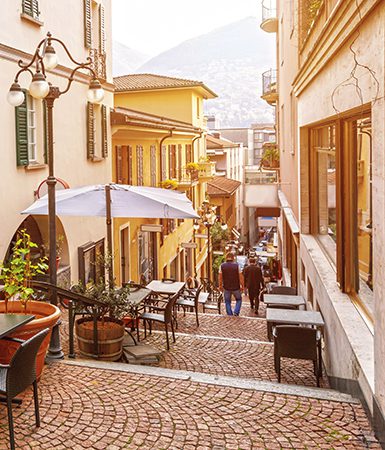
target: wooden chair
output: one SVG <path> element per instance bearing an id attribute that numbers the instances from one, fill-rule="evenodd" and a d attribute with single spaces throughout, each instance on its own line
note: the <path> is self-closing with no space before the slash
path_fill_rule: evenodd
<path id="1" fill-rule="evenodd" d="M 195 292 L 190 290 L 186 289 L 180 294 L 176 302 L 177 307 L 181 306 L 184 311 L 184 315 L 187 308 L 191 310 L 195 311 L 197 327 L 199 327 L 199 319 L 198 315 L 199 305 L 199 298 L 203 287 L 201 284 Z"/>
<path id="2" fill-rule="evenodd" d="M 13 420 L 12 407 L 12 400 L 29 386 L 33 385 L 33 390 L 35 413 L 35 418 L 36 426 L 40 427 L 40 421 L 38 395 L 36 373 L 36 356 L 42 342 L 49 332 L 48 327 L 25 341 L 14 338 L 2 338 L 4 339 L 19 343 L 20 347 L 16 351 L 8 365 L 0 364 L 0 394 L 5 396 L 7 405 L 9 431 L 10 439 L 10 444 L 11 450 L 15 449 Z M 13 402 L 21 403 L 17 399 Z"/>
<path id="3" fill-rule="evenodd" d="M 291 295 L 297 295 L 297 289 L 292 287 L 286 286 L 273 286 L 270 293 L 272 294 Z"/>
<path id="4" fill-rule="evenodd" d="M 322 377 L 322 365 L 321 342 L 321 333 L 314 328 L 288 325 L 279 325 L 274 327 L 273 331 L 274 343 L 274 365 L 278 378 L 278 382 L 281 382 L 281 369 L 280 358 L 283 357 L 297 359 L 312 360 L 317 381 L 317 386 L 320 387 L 320 377 Z"/>
<path id="5" fill-rule="evenodd" d="M 156 322 L 163 323 L 165 327 L 167 346 L 167 350 L 171 349 L 170 348 L 169 344 L 168 327 L 170 324 L 173 338 L 173 342 L 175 342 L 174 321 L 173 315 L 176 302 L 178 298 L 178 294 L 175 294 L 167 299 L 164 298 L 155 294 L 153 294 L 150 298 L 146 300 L 144 307 L 144 312 L 138 317 L 143 320 L 144 327 L 145 337 L 147 337 L 147 329 L 146 325 L 149 324 L 150 334 L 152 330 L 152 322 Z"/>

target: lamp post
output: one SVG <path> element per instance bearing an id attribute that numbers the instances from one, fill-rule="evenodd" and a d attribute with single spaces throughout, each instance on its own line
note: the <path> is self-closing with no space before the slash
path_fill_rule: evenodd
<path id="1" fill-rule="evenodd" d="M 26 71 L 31 75 L 32 79 L 29 89 L 30 95 L 36 99 L 45 99 L 47 108 L 48 166 L 48 176 L 47 180 L 48 190 L 48 217 L 49 239 L 49 279 L 51 284 L 56 286 L 57 282 L 56 255 L 56 208 L 55 193 L 56 179 L 54 173 L 54 151 L 53 128 L 53 109 L 55 100 L 69 91 L 76 73 L 84 68 L 92 76 L 87 94 L 88 100 L 93 103 L 98 103 L 103 100 L 104 92 L 100 83 L 91 67 L 92 60 L 89 56 L 86 62 L 80 63 L 74 59 L 64 43 L 60 40 L 54 37 L 48 32 L 46 38 L 40 41 L 29 63 L 17 62 L 20 69 L 17 73 L 6 98 L 12 106 L 20 106 L 24 101 L 24 94 L 19 83 L 19 76 Z M 46 80 L 46 70 L 53 70 L 58 65 L 58 58 L 52 43 L 55 42 L 60 44 L 75 67 L 67 78 L 67 85 L 63 91 Z M 55 326 L 52 333 L 48 355 L 48 358 L 60 359 L 64 356 L 60 344 L 59 327 Z M 57 306 L 57 296 L 55 290 L 51 295 L 51 303 Z"/>

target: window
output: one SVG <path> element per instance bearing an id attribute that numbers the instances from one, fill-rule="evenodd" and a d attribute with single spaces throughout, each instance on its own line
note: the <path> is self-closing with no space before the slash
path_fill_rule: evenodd
<path id="1" fill-rule="evenodd" d="M 156 165 L 156 147 L 155 145 L 151 145 L 150 148 L 150 163 L 151 181 L 151 185 L 152 187 L 156 187 L 156 172 L 157 174 Z"/>
<path id="2" fill-rule="evenodd" d="M 196 99 L 196 109 L 197 117 L 199 120 L 200 116 L 200 99 L 198 96 Z"/>
<path id="3" fill-rule="evenodd" d="M 40 12 L 39 9 L 38 0 L 22 0 L 22 12 L 27 15 L 35 19 L 39 19 Z"/>
<path id="4" fill-rule="evenodd" d="M 104 248 L 104 238 L 96 242 L 89 242 L 79 247 L 78 248 L 78 254 L 79 280 L 85 285 L 90 282 L 97 282 L 104 279 L 105 273 L 104 257 L 105 253 Z"/>
<path id="5" fill-rule="evenodd" d="M 126 184 L 131 185 L 133 184 L 132 175 L 132 146 L 125 146 L 115 146 L 116 168 L 116 174 L 115 181 L 120 184 Z"/>
<path id="6" fill-rule="evenodd" d="M 311 194 L 310 205 L 311 209 L 310 224 L 311 232 L 317 236 L 325 252 L 336 267 L 337 279 L 343 292 L 350 294 L 354 299 L 358 299 L 362 311 L 370 318 L 372 314 L 373 260 L 372 235 L 372 155 L 371 120 L 370 112 L 366 112 L 356 116 L 349 116 L 310 130 L 310 176 Z"/>
<path id="7" fill-rule="evenodd" d="M 136 148 L 137 168 L 137 185 L 139 186 L 143 186 L 144 182 L 143 165 L 143 148 L 141 145 L 137 145 Z"/>
<path id="8" fill-rule="evenodd" d="M 191 144 L 187 144 L 185 145 L 186 159 L 186 164 L 193 161 L 192 149 L 192 145 Z"/>
<path id="9" fill-rule="evenodd" d="M 46 110 L 46 106 L 45 102 L 35 102 L 33 98 L 24 90 L 25 97 L 24 102 L 19 106 L 15 108 L 16 130 L 16 146 L 17 166 L 39 165 L 39 163 L 45 162 L 47 149 Z"/>
<path id="10" fill-rule="evenodd" d="M 168 154 L 169 160 L 169 178 L 171 179 L 176 178 L 176 145 L 170 145 L 168 146 L 169 156 Z"/>
<path id="11" fill-rule="evenodd" d="M 97 161 L 108 156 L 108 108 L 104 105 L 96 105 L 89 102 L 87 104 L 87 159 Z"/>

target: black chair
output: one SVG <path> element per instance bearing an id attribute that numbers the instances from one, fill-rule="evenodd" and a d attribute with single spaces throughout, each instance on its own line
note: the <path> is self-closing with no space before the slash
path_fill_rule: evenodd
<path id="1" fill-rule="evenodd" d="M 217 310 L 219 315 L 220 313 L 221 315 L 221 305 L 223 302 L 223 293 L 217 288 L 212 288 L 212 289 L 209 293 L 207 300 L 203 305 L 203 311 L 205 314 L 206 310 Z"/>
<path id="2" fill-rule="evenodd" d="M 297 289 L 292 287 L 286 286 L 274 286 L 271 290 L 271 294 L 291 295 L 297 295 Z"/>
<path id="3" fill-rule="evenodd" d="M 293 305 L 268 305 L 268 308 L 277 309 L 282 309 L 297 310 L 298 308 L 297 306 Z M 267 322 L 267 333 L 269 341 L 272 341 L 273 339 L 272 331 L 274 326 L 276 326 L 276 323 L 272 322 Z"/>
<path id="4" fill-rule="evenodd" d="M 162 278 L 161 282 L 162 281 L 164 283 L 171 284 L 177 281 L 173 278 Z"/>
<path id="5" fill-rule="evenodd" d="M 169 341 L 168 330 L 168 326 L 170 323 L 173 338 L 173 342 L 175 342 L 174 322 L 174 315 L 173 315 L 176 302 L 178 298 L 178 294 L 175 294 L 167 299 L 153 294 L 150 298 L 146 300 L 144 307 L 144 312 L 138 317 L 143 320 L 144 327 L 145 337 L 147 337 L 147 331 L 146 324 L 149 323 L 150 333 L 152 330 L 151 322 L 156 322 L 163 323 L 165 327 L 166 336 L 167 344 L 167 350 L 170 350 Z"/>
<path id="6" fill-rule="evenodd" d="M 186 289 L 180 294 L 176 302 L 176 306 L 181 306 L 185 314 L 186 308 L 191 310 L 195 310 L 196 320 L 197 325 L 199 328 L 199 319 L 198 315 L 199 303 L 199 297 L 203 287 L 202 284 L 195 292 L 190 290 Z"/>
<path id="7" fill-rule="evenodd" d="M 278 378 L 278 382 L 281 382 L 281 369 L 280 358 L 283 357 L 297 359 L 312 360 L 317 381 L 317 386 L 320 387 L 320 377 L 322 377 L 322 365 L 321 342 L 321 333 L 314 328 L 310 328 L 301 326 L 283 325 L 274 326 L 273 332 L 274 342 L 274 365 Z"/>
<path id="8" fill-rule="evenodd" d="M 10 442 L 11 450 L 15 449 L 13 420 L 12 409 L 12 400 L 32 384 L 33 388 L 36 427 L 40 427 L 40 421 L 37 384 L 36 375 L 36 356 L 42 342 L 49 332 L 47 327 L 26 341 L 14 338 L 2 338 L 4 339 L 20 343 L 20 347 L 16 351 L 8 365 L 0 364 L 0 394 L 5 396 L 7 407 Z"/>

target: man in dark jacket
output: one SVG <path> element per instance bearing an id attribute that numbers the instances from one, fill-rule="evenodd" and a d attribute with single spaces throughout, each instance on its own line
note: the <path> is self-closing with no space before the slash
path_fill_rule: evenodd
<path id="1" fill-rule="evenodd" d="M 226 253 L 226 262 L 220 266 L 219 275 L 219 289 L 224 291 L 224 296 L 227 315 L 232 315 L 239 316 L 242 302 L 243 278 L 240 267 L 235 261 L 235 256 L 232 252 Z M 233 313 L 231 305 L 231 298 L 233 294 L 236 300 L 236 304 Z"/>
<path id="2" fill-rule="evenodd" d="M 262 271 L 260 267 L 256 263 L 256 258 L 249 258 L 249 266 L 245 267 L 244 272 L 245 286 L 247 287 L 248 291 L 251 308 L 255 307 L 255 311 L 258 315 L 259 303 L 259 298 L 261 290 L 265 287 Z"/>

